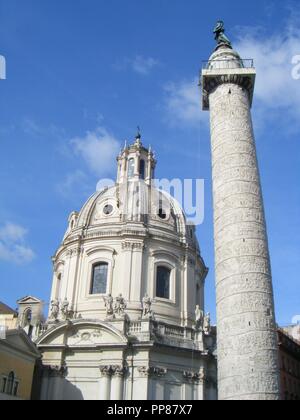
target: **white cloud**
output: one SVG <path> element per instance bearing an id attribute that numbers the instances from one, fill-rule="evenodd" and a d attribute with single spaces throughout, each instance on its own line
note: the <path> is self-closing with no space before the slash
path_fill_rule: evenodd
<path id="1" fill-rule="evenodd" d="M 0 239 L 2 239 L 8 242 L 15 242 L 22 241 L 27 233 L 27 230 L 22 227 L 21 226 L 10 223 L 6 223 L 1 229 L 0 227 Z"/>
<path id="2" fill-rule="evenodd" d="M 208 113 L 202 111 L 201 96 L 201 92 L 199 86 L 199 80 L 195 78 L 191 80 L 183 80 L 177 83 L 169 83 L 165 88 L 166 95 L 165 100 L 166 110 L 169 123 L 176 125 L 181 124 L 198 124 L 208 121 Z"/>
<path id="3" fill-rule="evenodd" d="M 84 137 L 78 137 L 71 140 L 71 144 L 75 153 L 83 159 L 88 166 L 90 170 L 98 176 L 102 177 L 116 172 L 116 162 L 115 160 L 120 150 L 121 146 L 119 141 L 103 127 L 98 127 L 95 131 L 89 132 L 88 131 Z"/>
<path id="4" fill-rule="evenodd" d="M 284 109 L 290 116 L 299 117 L 300 111 L 300 80 L 296 80 L 292 76 L 294 66 L 292 62 L 294 56 L 300 54 L 300 30 L 291 22 L 279 33 L 275 35 L 263 34 L 258 30 L 248 29 L 244 29 L 242 37 L 233 45 L 242 58 L 253 58 L 257 72 L 255 95 L 259 106 L 262 106 L 269 110 L 275 110 Z"/>
<path id="5" fill-rule="evenodd" d="M 300 74 L 300 67 L 296 68 L 297 64 L 295 57 L 300 55 L 300 30 L 294 18 L 288 22 L 286 26 L 282 28 L 281 32 L 276 31 L 274 35 L 267 33 L 261 28 L 253 27 L 239 28 L 237 40 L 233 42 L 234 47 L 243 59 L 253 58 L 257 73 L 255 89 L 255 123 L 258 127 L 265 125 L 266 121 L 276 120 L 290 128 L 299 125 L 300 107 L 300 79 L 293 78 L 293 73 Z M 197 87 L 198 79 L 189 80 L 183 80 L 178 83 L 169 83 L 166 88 L 166 107 L 169 121 L 175 124 L 195 125 L 207 121 L 207 113 L 201 110 L 201 90 Z"/>
<path id="6" fill-rule="evenodd" d="M 25 244 L 25 238 L 28 232 L 26 229 L 21 226 L 8 222 L 0 228 L 0 260 L 1 260 L 18 264 L 22 264 L 31 262 L 35 258 L 35 254 L 33 250 Z"/>

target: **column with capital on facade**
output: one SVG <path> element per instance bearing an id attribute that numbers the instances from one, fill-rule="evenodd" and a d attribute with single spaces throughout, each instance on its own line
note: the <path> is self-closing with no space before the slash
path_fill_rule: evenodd
<path id="1" fill-rule="evenodd" d="M 205 390 L 206 379 L 205 370 L 201 368 L 200 372 L 197 372 L 194 377 L 195 385 L 195 386 L 197 390 L 197 395 L 196 399 L 201 400 L 205 400 L 205 394 L 206 388 Z"/>
<path id="2" fill-rule="evenodd" d="M 134 369 L 135 370 L 134 381 L 134 399 L 137 400 L 148 400 L 149 398 L 150 380 L 151 382 L 150 374 L 151 376 L 150 370 L 148 367 L 144 366 L 139 366 Z"/>
<path id="3" fill-rule="evenodd" d="M 62 399 L 64 390 L 65 376 L 67 373 L 67 369 L 63 366 L 50 366 L 44 371 L 43 378 L 42 389 L 41 400 L 47 400 L 58 401 Z"/>
<path id="4" fill-rule="evenodd" d="M 112 374 L 110 366 L 101 366 L 100 369 L 101 375 L 99 383 L 99 400 L 106 401 L 110 400 L 111 392 L 111 374 Z"/>
<path id="5" fill-rule="evenodd" d="M 111 369 L 112 373 L 111 388 L 111 400 L 120 401 L 124 400 L 124 377 L 127 371 L 128 370 L 124 367 L 120 366 L 112 366 Z"/>
<path id="6" fill-rule="evenodd" d="M 185 389 L 185 399 L 199 400 L 200 401 L 205 400 L 205 377 L 204 370 L 200 369 L 202 370 L 199 372 L 188 371 L 184 371 L 183 374 Z"/>

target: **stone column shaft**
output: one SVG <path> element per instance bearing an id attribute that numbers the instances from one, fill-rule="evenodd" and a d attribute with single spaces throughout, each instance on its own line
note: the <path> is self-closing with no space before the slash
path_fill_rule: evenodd
<path id="1" fill-rule="evenodd" d="M 250 109 L 249 96 L 247 90 L 237 84 L 231 83 L 223 83 L 210 93 L 209 100 L 211 123 L 211 137 L 213 177 L 214 218 L 218 339 L 219 399 L 278 399 L 278 360 L 271 272 L 263 204 Z"/>
<path id="2" fill-rule="evenodd" d="M 99 397 L 100 401 L 106 401 L 110 400 L 111 390 L 111 376 L 108 374 L 103 373 L 101 377 L 99 382 Z"/>
<path id="3" fill-rule="evenodd" d="M 117 374 L 113 376 L 112 375 L 111 392 L 111 400 L 120 401 L 124 400 L 123 399 L 123 395 L 124 381 L 123 375 L 119 375 Z"/>
<path id="4" fill-rule="evenodd" d="M 218 384 L 219 400 L 278 400 L 280 395 L 279 388 L 278 351 L 271 271 L 263 201 L 250 108 L 251 109 L 256 73 L 253 67 L 242 60 L 230 46 L 222 44 L 217 47 L 206 67 L 202 72 L 203 102 L 203 110 L 210 110 L 214 216 L 214 227 L 217 310 L 218 360 Z"/>

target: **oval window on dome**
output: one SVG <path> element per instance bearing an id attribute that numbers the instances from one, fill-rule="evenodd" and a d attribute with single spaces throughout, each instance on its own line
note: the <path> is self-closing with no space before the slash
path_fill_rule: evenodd
<path id="1" fill-rule="evenodd" d="M 108 205 L 105 205 L 103 209 L 103 213 L 107 216 L 113 213 L 113 206 L 110 204 L 106 204 Z"/>

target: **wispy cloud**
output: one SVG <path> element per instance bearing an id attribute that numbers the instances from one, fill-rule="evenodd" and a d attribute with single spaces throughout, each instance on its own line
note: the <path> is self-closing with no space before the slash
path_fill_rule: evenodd
<path id="1" fill-rule="evenodd" d="M 83 195 L 86 197 L 91 193 L 90 188 L 90 184 L 87 175 L 83 171 L 79 170 L 75 170 L 74 172 L 67 174 L 65 178 L 57 185 L 56 190 L 60 195 L 61 197 L 69 199 L 73 197 L 77 199 L 79 195 Z"/>
<path id="2" fill-rule="evenodd" d="M 153 69 L 155 67 L 159 65 L 159 61 L 151 57 L 136 56 L 131 62 L 132 68 L 135 72 L 140 74 L 143 75 L 148 75 Z"/>
<path id="3" fill-rule="evenodd" d="M 34 136 L 39 136 L 43 134 L 44 130 L 34 119 L 26 117 L 26 118 L 23 119 L 21 124 L 23 131 L 27 134 Z"/>
<path id="4" fill-rule="evenodd" d="M 4 226 L 0 227 L 0 260 L 1 260 L 17 264 L 23 264 L 31 262 L 35 258 L 35 254 L 33 250 L 25 243 L 25 238 L 28 232 L 25 228 L 13 223 L 7 222 Z"/>
<path id="5" fill-rule="evenodd" d="M 203 112 L 201 108 L 201 96 L 200 89 L 198 85 L 199 81 L 196 77 L 189 80 L 183 80 L 176 83 L 168 83 L 165 87 L 165 105 L 168 122 L 174 125 L 193 125 L 208 122 L 208 117 L 207 113 Z"/>
<path id="6" fill-rule="evenodd" d="M 47 138 L 51 137 L 53 139 L 65 139 L 66 134 L 64 129 L 53 124 L 43 125 L 35 120 L 34 118 L 28 117 L 24 117 L 20 123 L 19 126 L 24 133 L 33 137 L 38 137 Z"/>
<path id="7" fill-rule="evenodd" d="M 114 67 L 118 70 L 120 71 L 130 69 L 136 73 L 140 75 L 145 76 L 149 75 L 153 70 L 155 68 L 160 65 L 160 61 L 152 57 L 146 57 L 141 55 L 137 55 L 133 58 L 126 58 L 121 61 L 118 62 Z"/>
<path id="8" fill-rule="evenodd" d="M 121 143 L 103 127 L 98 127 L 96 130 L 87 132 L 83 137 L 77 137 L 72 139 L 70 143 L 74 153 L 82 158 L 90 170 L 96 175 L 101 177 L 111 175 L 109 174 L 115 173 L 115 160 L 121 148 Z"/>

